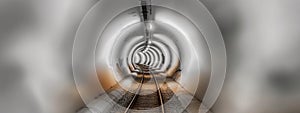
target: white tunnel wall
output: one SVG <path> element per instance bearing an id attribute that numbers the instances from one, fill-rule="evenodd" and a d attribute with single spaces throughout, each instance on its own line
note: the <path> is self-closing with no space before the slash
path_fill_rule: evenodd
<path id="1" fill-rule="evenodd" d="M 1 79 L 6 82 L 1 81 L 1 86 L 8 86 L 5 92 L 1 88 L 0 101 L 0 108 L 2 113 L 72 113 L 84 106 L 84 105 L 77 91 L 72 74 L 72 68 L 71 61 L 73 40 L 78 26 L 85 13 L 97 0 L 53 0 L 49 1 L 33 0 L 1 0 L 0 3 L 0 55 Z M 12 75 L 6 73 L 10 70 Z M 4 72 L 2 69 L 8 70 Z"/>
<path id="2" fill-rule="evenodd" d="M 212 110 L 215 113 L 297 113 L 300 111 L 299 106 L 300 102 L 299 93 L 299 84 L 297 85 L 295 81 L 299 81 L 299 55 L 300 43 L 299 36 L 299 23 L 300 17 L 298 12 L 300 10 L 298 6 L 300 2 L 296 0 L 265 0 L 261 1 L 257 0 L 246 1 L 236 0 L 230 0 L 226 1 L 222 0 L 201 0 L 207 7 L 215 18 L 223 34 L 226 45 L 228 60 L 228 66 L 226 78 L 221 95 Z M 272 82 L 272 80 L 279 76 L 281 80 L 286 79 L 290 82 L 284 85 L 279 82 Z M 286 85 L 290 87 L 281 89 L 281 87 Z"/>

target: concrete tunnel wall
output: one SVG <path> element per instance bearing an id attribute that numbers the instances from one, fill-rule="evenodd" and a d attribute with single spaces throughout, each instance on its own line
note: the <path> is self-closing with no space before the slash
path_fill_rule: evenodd
<path id="1" fill-rule="evenodd" d="M 84 105 L 77 91 L 72 74 L 72 67 L 71 63 L 73 39 L 79 24 L 84 15 L 97 0 L 53 0 L 49 1 L 33 0 L 0 0 L 0 7 L 0 62 L 1 87 L 0 106 L 1 112 L 12 113 L 72 113 L 84 106 Z"/>

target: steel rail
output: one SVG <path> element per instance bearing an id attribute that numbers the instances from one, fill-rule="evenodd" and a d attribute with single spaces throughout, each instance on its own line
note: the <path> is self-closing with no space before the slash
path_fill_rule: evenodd
<path id="1" fill-rule="evenodd" d="M 129 104 L 124 112 L 124 113 L 128 113 L 128 112 L 130 108 L 133 104 L 141 90 L 144 80 L 144 75 L 143 73 L 142 79 L 136 91 L 134 96 Z"/>
<path id="2" fill-rule="evenodd" d="M 151 69 L 149 69 L 152 76 L 155 82 L 156 87 L 158 96 L 159 96 L 159 99 L 161 104 L 159 105 L 161 105 L 161 109 L 162 113 L 166 113 L 165 112 L 164 106 L 163 99 L 160 88 L 159 89 L 159 85 L 156 78 L 155 79 L 154 73 L 153 75 Z"/>

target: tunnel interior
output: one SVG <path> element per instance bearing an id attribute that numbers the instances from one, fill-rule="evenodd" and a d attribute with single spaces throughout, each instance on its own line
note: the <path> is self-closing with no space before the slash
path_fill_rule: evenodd
<path id="1" fill-rule="evenodd" d="M 96 73 L 96 77 L 90 79 L 89 85 L 81 86 L 86 91 L 82 93 L 88 108 L 100 112 L 166 112 L 170 113 L 177 112 L 190 112 L 197 111 L 199 108 L 206 90 L 210 76 L 210 54 L 207 43 L 200 29 L 187 17 L 183 14 L 171 8 L 151 4 L 150 0 L 141 0 L 138 5 L 124 10 L 120 10 L 110 16 L 103 23 L 103 28 L 98 36 L 94 53 L 94 64 Z M 100 21 L 104 17 L 106 13 L 98 17 Z M 95 84 L 100 86 L 95 89 Z"/>

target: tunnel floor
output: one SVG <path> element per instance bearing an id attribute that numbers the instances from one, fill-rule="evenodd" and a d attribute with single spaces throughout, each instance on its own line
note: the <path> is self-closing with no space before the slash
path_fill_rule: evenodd
<path id="1" fill-rule="evenodd" d="M 88 104 L 88 108 L 81 109 L 78 113 L 195 113 L 199 112 L 199 107 L 201 103 L 198 99 L 195 98 L 178 83 L 172 79 L 159 77 L 159 76 L 151 77 L 140 77 L 136 78 L 128 77 L 124 79 L 114 86 L 109 89 L 106 94 L 99 95 L 97 98 Z M 143 82 L 136 82 L 140 80 Z"/>

